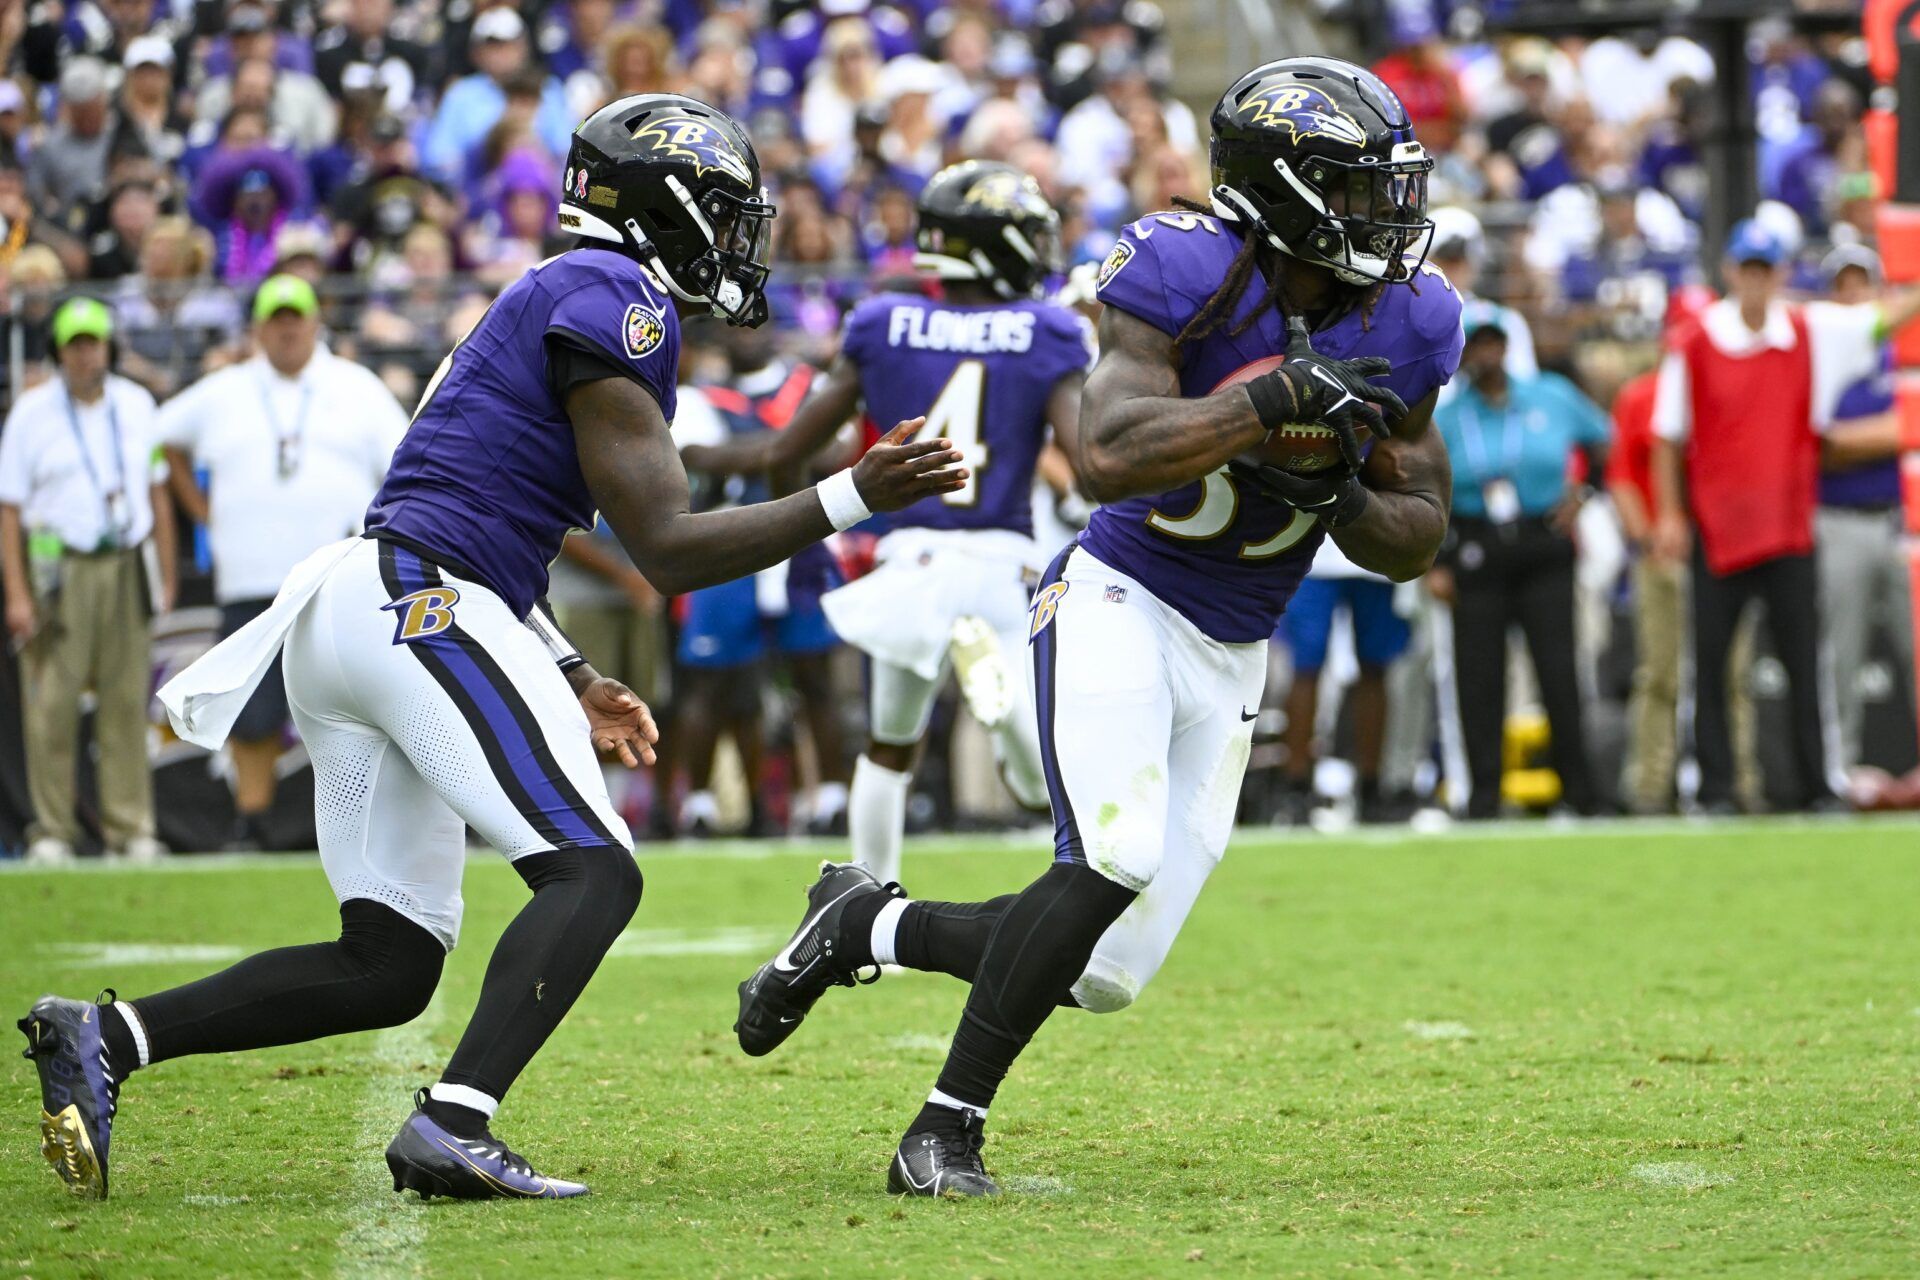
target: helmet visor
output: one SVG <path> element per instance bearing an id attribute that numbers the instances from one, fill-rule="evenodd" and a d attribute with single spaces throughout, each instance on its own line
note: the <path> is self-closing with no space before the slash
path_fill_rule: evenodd
<path id="1" fill-rule="evenodd" d="M 1384 164 L 1361 165 L 1322 161 L 1327 171 L 1322 193 L 1329 212 L 1341 225 L 1350 254 L 1382 260 L 1389 265 L 1388 279 L 1405 279 L 1417 265 L 1404 261 L 1419 245 L 1422 257 L 1432 224 L 1427 215 L 1429 174 L 1433 163 L 1425 158 Z"/>
<path id="2" fill-rule="evenodd" d="M 703 195 L 703 207 L 715 241 L 707 256 L 715 266 L 715 280 L 709 296 L 716 308 L 730 324 L 754 326 L 766 319 L 764 289 L 770 270 L 774 208 L 762 190 L 757 197 L 744 197 L 722 190 L 712 190 Z"/>

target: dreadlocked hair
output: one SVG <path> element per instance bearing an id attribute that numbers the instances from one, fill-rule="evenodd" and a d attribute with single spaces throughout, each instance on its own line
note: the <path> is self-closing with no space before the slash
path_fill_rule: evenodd
<path id="1" fill-rule="evenodd" d="M 1178 363 L 1187 348 L 1226 326 L 1256 271 L 1259 244 L 1256 237 L 1250 234 L 1245 237 L 1221 284 L 1183 328 L 1172 344 L 1172 357 Z M 1277 271 L 1259 304 L 1236 324 L 1226 330 L 1229 336 L 1237 336 L 1247 331 L 1268 311 L 1280 305 L 1284 274 Z M 1370 333 L 1372 314 L 1388 285 L 1384 281 L 1368 287 L 1360 301 L 1362 330 Z M 1175 196 L 1172 204 L 1181 211 L 1210 215 L 1214 212 L 1210 207 L 1185 197 Z M 1410 278 L 1406 283 L 1418 293 L 1417 287 Z"/>
<path id="2" fill-rule="evenodd" d="M 1245 237 L 1222 283 L 1185 325 L 1172 344 L 1172 354 L 1176 364 L 1190 345 L 1199 342 L 1225 325 L 1237 306 L 1255 272 L 1258 248 L 1257 240 L 1250 235 Z M 1173 205 L 1182 211 L 1210 215 L 1214 212 L 1210 207 L 1184 197 L 1175 196 Z M 1264 306 L 1251 314 L 1246 321 L 1230 332 L 1240 333 L 1264 310 Z M 1277 282 L 1275 288 L 1269 290 L 1268 303 L 1277 295 Z"/>

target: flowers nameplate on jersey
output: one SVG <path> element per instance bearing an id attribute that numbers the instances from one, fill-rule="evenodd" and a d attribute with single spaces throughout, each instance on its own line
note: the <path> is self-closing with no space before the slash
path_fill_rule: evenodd
<path id="1" fill-rule="evenodd" d="M 636 303 L 629 305 L 625 314 L 623 329 L 626 350 L 631 358 L 640 359 L 650 354 L 660 346 L 664 339 L 666 330 L 661 316 Z"/>
<path id="2" fill-rule="evenodd" d="M 439 585 L 422 589 L 400 597 L 380 607 L 396 614 L 395 645 L 421 640 L 445 631 L 455 622 L 453 607 L 459 600 L 461 593 L 454 587 Z"/>
<path id="3" fill-rule="evenodd" d="M 1122 240 L 1117 242 L 1101 266 L 1096 278 L 1096 289 L 1104 287 L 1126 264 L 1133 257 L 1135 250 L 1134 246 L 1130 241 Z"/>
<path id="4" fill-rule="evenodd" d="M 1362 148 L 1366 143 L 1367 133 L 1352 116 L 1341 110 L 1324 91 L 1296 84 L 1282 84 L 1266 91 L 1250 100 L 1247 105 L 1254 113 L 1253 120 L 1258 124 L 1282 125 L 1291 131 L 1295 144 L 1316 136 Z"/>

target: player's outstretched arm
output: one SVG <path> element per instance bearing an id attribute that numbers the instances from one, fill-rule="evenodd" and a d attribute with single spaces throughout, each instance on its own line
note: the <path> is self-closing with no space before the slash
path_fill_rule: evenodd
<path id="1" fill-rule="evenodd" d="M 1390 438 L 1377 440 L 1361 471 L 1361 480 L 1372 493 L 1364 511 L 1352 522 L 1329 533 L 1344 554 L 1357 565 L 1401 582 L 1419 577 L 1430 568 L 1444 538 L 1450 512 L 1451 472 L 1445 445 L 1431 421 L 1438 391 L 1415 404 L 1396 425 Z"/>
<path id="2" fill-rule="evenodd" d="M 636 566 L 662 594 L 679 594 L 739 578 L 778 563 L 836 530 L 817 486 L 776 501 L 690 515 L 687 476 L 658 403 L 646 389 L 626 378 L 605 378 L 579 384 L 567 395 L 566 408 L 574 427 L 578 458 L 591 495 Z M 898 510 L 927 496 L 961 489 L 967 475 L 948 439 L 903 443 L 922 421 L 904 422 L 866 453 L 853 468 L 852 486 L 869 512 Z"/>
<path id="3" fill-rule="evenodd" d="M 1102 503 L 1175 489 L 1198 480 L 1262 442 L 1267 434 L 1244 387 L 1237 386 L 1200 399 L 1181 397 L 1172 336 L 1115 306 L 1105 308 L 1100 321 L 1100 358 L 1088 378 L 1081 399 L 1077 450 L 1072 450 L 1085 496 Z"/>
<path id="4" fill-rule="evenodd" d="M 715 445 L 690 446 L 681 452 L 686 466 L 708 474 L 736 474 L 767 471 L 797 472 L 799 465 L 824 448 L 857 410 L 861 396 L 858 370 L 843 356 L 836 359 L 826 376 L 816 383 L 784 429 L 776 432 L 761 432 Z M 783 491 L 792 491 L 798 485 L 788 482 Z"/>

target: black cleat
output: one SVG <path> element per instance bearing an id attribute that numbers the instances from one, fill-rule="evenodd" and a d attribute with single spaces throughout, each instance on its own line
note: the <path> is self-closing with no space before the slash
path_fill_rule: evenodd
<path id="1" fill-rule="evenodd" d="M 436 1123 L 426 1112 L 427 1097 L 424 1089 L 415 1093 L 416 1108 L 386 1151 L 386 1161 L 393 1176 L 395 1192 L 414 1190 L 424 1199 L 437 1195 L 460 1199 L 525 1198 L 567 1198 L 588 1194 L 587 1185 L 539 1175 L 527 1162 L 486 1131 L 477 1138 L 461 1138 Z"/>
<path id="2" fill-rule="evenodd" d="M 980 1197 L 1000 1195 L 1000 1190 L 985 1169 L 980 1153 L 985 1142 L 982 1119 L 969 1113 L 957 1113 L 957 1128 L 908 1134 L 899 1145 L 888 1170 L 888 1191 L 895 1195 L 931 1197 Z"/>
<path id="3" fill-rule="evenodd" d="M 734 1028 L 743 1051 L 752 1056 L 764 1056 L 785 1041 L 829 986 L 856 986 L 856 974 L 836 961 L 840 920 L 849 901 L 875 892 L 904 898 L 904 891 L 896 884 L 881 885 L 863 865 L 822 862 L 820 877 L 808 892 L 808 913 L 783 949 L 739 986 L 740 1012 Z"/>
<path id="4" fill-rule="evenodd" d="M 108 1196 L 108 1162 L 112 1120 L 117 1107 L 119 1083 L 109 1066 L 100 1024 L 105 1005 L 44 995 L 17 1024 L 29 1041 L 24 1056 L 36 1064 L 42 1097 L 41 1152 L 74 1194 L 103 1201 Z"/>

